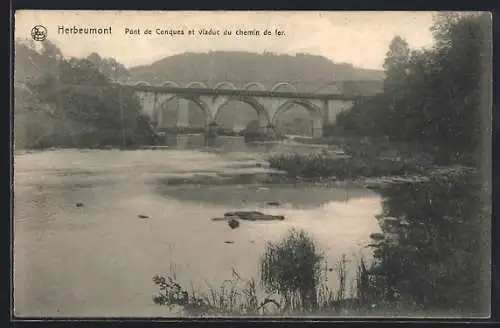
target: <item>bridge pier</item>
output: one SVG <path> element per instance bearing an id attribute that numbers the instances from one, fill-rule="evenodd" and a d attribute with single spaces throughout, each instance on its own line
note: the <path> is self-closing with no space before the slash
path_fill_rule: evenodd
<path id="1" fill-rule="evenodd" d="M 275 138 L 276 136 L 276 132 L 275 125 L 271 123 L 270 123 L 266 125 L 265 130 L 264 130 L 266 135 L 270 138 Z"/>
<path id="2" fill-rule="evenodd" d="M 177 115 L 177 119 L 176 126 L 179 127 L 189 127 L 189 101 L 185 99 L 179 98 L 178 97 Z"/>
<path id="3" fill-rule="evenodd" d="M 268 133 L 268 127 L 272 125 L 269 121 L 267 117 L 265 115 L 259 114 L 258 118 L 259 122 L 259 133 L 266 134 Z"/>
<path id="4" fill-rule="evenodd" d="M 349 109 L 353 106 L 354 102 L 353 100 L 330 100 L 332 99 L 324 101 L 326 102 L 326 106 L 325 108 L 326 110 L 324 114 L 325 119 L 324 123 L 327 124 L 333 124 L 336 122 L 336 118 L 339 113 Z"/>
<path id="5" fill-rule="evenodd" d="M 330 124 L 330 101 L 328 100 L 324 100 L 323 105 L 323 118 L 324 124 Z"/>
<path id="6" fill-rule="evenodd" d="M 158 130 L 162 128 L 163 126 L 163 108 L 161 107 L 158 108 L 157 116 L 156 129 Z"/>
<path id="7" fill-rule="evenodd" d="M 205 146 L 209 147 L 213 147 L 217 138 L 218 132 L 218 124 L 215 122 L 210 122 L 208 126 L 205 135 Z"/>
<path id="8" fill-rule="evenodd" d="M 323 128 L 324 122 L 323 118 L 321 118 L 317 117 L 319 118 L 314 118 L 312 122 L 312 134 L 313 138 L 319 138 L 323 137 Z"/>

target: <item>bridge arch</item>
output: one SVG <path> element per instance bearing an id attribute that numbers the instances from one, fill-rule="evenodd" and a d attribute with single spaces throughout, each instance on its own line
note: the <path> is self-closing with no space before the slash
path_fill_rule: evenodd
<path id="1" fill-rule="evenodd" d="M 208 87 L 205 83 L 197 81 L 194 81 L 189 83 L 184 87 L 188 88 L 192 88 L 193 86 L 197 86 L 201 88 L 208 88 Z"/>
<path id="2" fill-rule="evenodd" d="M 273 92 L 278 91 L 280 88 L 285 87 L 291 88 L 293 91 L 294 92 L 298 92 L 297 88 L 292 84 L 288 82 L 280 82 L 276 84 L 271 88 L 272 93 Z"/>
<path id="3" fill-rule="evenodd" d="M 264 84 L 259 82 L 250 82 L 246 84 L 243 87 L 244 90 L 248 90 L 253 87 L 257 87 L 258 89 L 262 91 L 266 91 L 266 88 Z"/>
<path id="4" fill-rule="evenodd" d="M 323 120 L 322 112 L 321 108 L 309 101 L 301 99 L 290 99 L 285 102 L 278 107 L 273 116 L 270 123 L 276 126 L 277 121 L 280 116 L 287 111 L 292 108 L 292 105 L 299 105 L 306 109 L 311 116 L 316 120 Z"/>
<path id="5" fill-rule="evenodd" d="M 256 98 L 248 96 L 249 97 L 243 96 L 244 97 L 238 96 L 233 97 L 228 97 L 226 101 L 217 108 L 216 107 L 214 118 L 213 116 L 213 121 L 216 122 L 220 115 L 223 109 L 228 103 L 233 102 L 240 102 L 245 103 L 249 105 L 254 109 L 258 116 L 259 120 L 265 120 L 266 125 L 271 123 L 271 119 L 267 110 Z"/>
<path id="6" fill-rule="evenodd" d="M 230 87 L 228 88 L 232 89 L 236 90 L 237 88 L 232 82 L 228 81 L 223 81 L 221 82 L 220 82 L 215 85 L 215 89 L 220 89 L 224 87 Z"/>
<path id="7" fill-rule="evenodd" d="M 174 81 L 165 81 L 161 83 L 160 86 L 163 87 L 173 86 L 174 87 L 180 87 L 180 85 Z"/>
<path id="8" fill-rule="evenodd" d="M 172 94 L 168 94 L 166 98 L 162 99 L 160 103 L 159 104 L 155 104 L 155 108 L 160 108 L 167 102 L 171 100 L 176 97 L 176 96 Z M 161 87 L 167 87 L 171 86 L 176 87 L 180 87 L 180 85 L 174 81 L 165 81 L 160 84 Z"/>
<path id="9" fill-rule="evenodd" d="M 178 95 L 179 99 L 184 99 L 192 102 L 196 104 L 199 109 L 201 110 L 205 117 L 205 123 L 207 127 L 213 120 L 209 105 L 204 101 L 198 97 L 191 97 L 188 95 L 182 95 L 184 96 L 179 96 Z"/>
<path id="10" fill-rule="evenodd" d="M 180 94 L 178 95 L 173 95 L 167 99 L 164 100 L 160 105 L 156 107 L 155 111 L 161 111 L 166 109 L 164 107 L 167 102 L 174 100 L 177 101 L 181 99 L 190 102 L 195 103 L 197 108 L 201 111 L 205 119 L 205 125 L 208 126 L 213 120 L 211 112 L 208 104 L 199 97 L 191 95 L 185 94 Z M 176 110 L 180 110 L 177 106 Z"/>
<path id="11" fill-rule="evenodd" d="M 153 85 L 148 82 L 144 81 L 138 81 L 138 82 L 131 84 L 136 87 L 145 86 L 151 86 Z"/>

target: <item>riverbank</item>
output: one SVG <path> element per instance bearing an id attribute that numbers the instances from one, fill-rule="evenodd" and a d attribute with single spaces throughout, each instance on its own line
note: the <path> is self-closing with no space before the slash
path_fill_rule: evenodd
<path id="1" fill-rule="evenodd" d="M 350 153 L 346 154 L 335 151 L 324 150 L 324 151 L 308 154 L 289 153 L 271 155 L 268 159 L 269 167 L 282 173 L 278 180 L 282 182 L 315 183 L 342 186 L 370 187 L 397 182 L 416 182 L 427 181 L 429 176 L 436 174 L 445 174 L 449 172 L 469 170 L 473 167 L 458 164 L 445 166 L 435 164 L 430 155 L 422 154 L 410 156 L 365 156 Z"/>
<path id="2" fill-rule="evenodd" d="M 466 167 L 457 166 L 455 167 L 437 167 L 432 170 L 427 171 L 426 174 L 402 175 L 392 175 L 373 177 L 360 177 L 338 180 L 334 177 L 322 178 L 293 177 L 282 171 L 278 171 L 250 170 L 246 173 L 228 173 L 213 174 L 212 176 L 191 174 L 183 176 L 169 176 L 161 179 L 162 184 L 174 186 L 177 185 L 221 185 L 236 184 L 249 186 L 270 185 L 276 185 L 308 188 L 321 187 L 344 188 L 362 188 L 375 189 L 393 183 L 415 183 L 429 181 L 429 177 L 436 174 L 446 174 L 457 171 L 470 170 Z"/>

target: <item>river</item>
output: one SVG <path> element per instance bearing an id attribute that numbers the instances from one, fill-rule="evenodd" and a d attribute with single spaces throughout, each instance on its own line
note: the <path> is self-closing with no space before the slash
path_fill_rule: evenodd
<path id="1" fill-rule="evenodd" d="M 239 181 L 234 179 L 224 183 L 213 183 L 219 176 L 260 175 L 269 173 L 264 160 L 267 154 L 259 150 L 235 151 L 232 147 L 224 152 L 189 149 L 147 150 L 59 150 L 16 154 L 14 160 L 14 292 L 15 314 L 19 316 L 85 317 L 122 316 L 171 316 L 166 308 L 153 304 L 152 297 L 157 291 L 151 280 L 155 274 L 176 273 L 179 282 L 189 288 L 191 284 L 202 289 L 208 285 L 219 286 L 225 279 L 231 279 L 233 268 L 242 278 L 258 277 L 258 262 L 267 241 L 277 240 L 290 228 L 304 229 L 315 237 L 332 267 L 343 253 L 351 257 L 359 256 L 371 233 L 380 231 L 375 216 L 380 210 L 380 197 L 369 190 L 334 188 L 297 184 L 265 184 L 246 179 Z M 210 220 L 232 210 L 256 210 L 267 213 L 285 215 L 285 221 L 253 222 L 243 221 L 238 229 L 231 230 L 226 223 Z M 279 201 L 283 206 L 273 207 L 266 205 L 267 201 Z M 205 181 L 200 183 L 200 177 L 212 177 Z M 150 219 L 138 218 L 146 214 Z M 186 183 L 178 183 L 180 177 Z"/>

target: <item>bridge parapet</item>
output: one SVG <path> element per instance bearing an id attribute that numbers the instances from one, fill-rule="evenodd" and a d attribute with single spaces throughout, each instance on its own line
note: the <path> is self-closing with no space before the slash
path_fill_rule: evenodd
<path id="1" fill-rule="evenodd" d="M 263 97 L 270 98 L 310 99 L 327 100 L 351 100 L 364 99 L 371 96 L 366 96 L 358 94 L 326 93 L 299 92 L 281 91 L 246 90 L 244 89 L 225 89 L 203 88 L 196 88 L 192 87 L 188 88 L 165 86 L 157 86 L 141 84 L 119 84 L 120 88 L 131 89 L 141 92 L 150 93 L 154 93 L 177 94 L 182 95 L 189 94 L 217 96 Z"/>
<path id="2" fill-rule="evenodd" d="M 145 86 L 166 86 L 167 84 L 173 86 L 191 88 L 195 87 L 213 89 L 229 89 L 271 91 L 284 91 L 310 93 L 331 94 L 345 94 L 367 96 L 374 95 L 382 90 L 382 81 L 376 80 L 357 80 L 335 81 L 243 81 L 222 81 L 216 82 L 205 80 L 177 82 L 165 80 L 152 83 L 146 81 L 126 82 L 127 85 Z"/>

